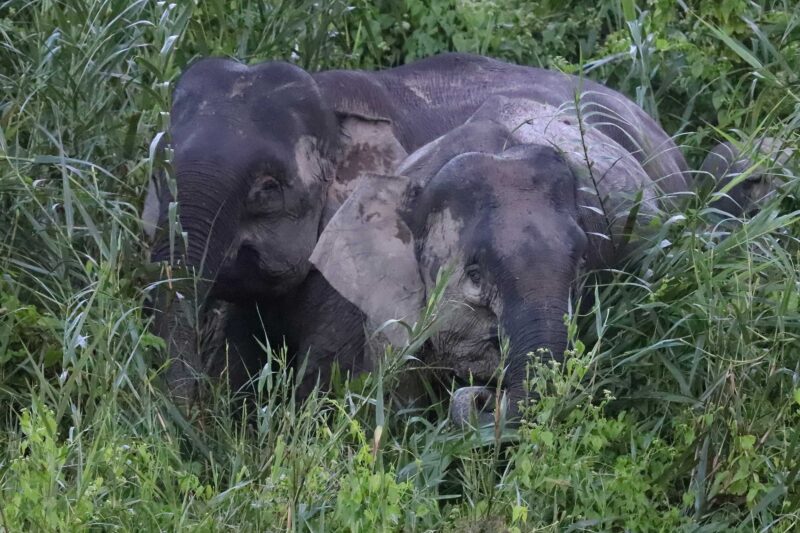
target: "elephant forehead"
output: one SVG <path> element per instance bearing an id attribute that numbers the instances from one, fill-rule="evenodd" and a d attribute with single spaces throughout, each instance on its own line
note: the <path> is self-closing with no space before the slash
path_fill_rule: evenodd
<path id="1" fill-rule="evenodd" d="M 338 133 L 338 125 L 332 112 L 325 107 L 318 87 L 309 74 L 295 66 L 278 62 L 274 62 L 248 67 L 229 61 L 199 61 L 188 69 L 180 79 L 174 93 L 171 120 L 173 126 L 183 124 L 193 128 L 198 120 L 206 120 L 206 116 L 237 124 L 244 132 L 261 136 L 273 137 L 282 136 L 294 139 L 303 134 L 313 135 L 334 146 Z"/>
<path id="2" fill-rule="evenodd" d="M 428 207 L 428 239 L 434 231 L 440 235 L 448 235 L 441 240 L 471 239 L 473 247 L 478 240 L 491 243 L 491 248 L 496 248 L 501 256 L 512 254 L 514 250 L 533 239 L 539 242 L 553 240 L 552 248 L 561 247 L 559 228 L 568 223 L 574 226 L 575 212 L 574 180 L 567 171 L 553 176 L 541 177 L 523 161 L 502 159 L 496 156 L 481 154 L 478 158 L 463 159 L 456 165 L 449 166 L 448 179 L 440 180 L 441 176 L 437 176 L 435 190 L 422 205 Z"/>
<path id="3" fill-rule="evenodd" d="M 310 75 L 297 66 L 279 61 L 262 63 L 257 65 L 249 66 L 232 60 L 220 58 L 207 58 L 196 62 L 185 71 L 180 78 L 177 86 L 178 90 L 188 90 L 197 89 L 203 92 L 216 92 L 230 96 L 236 96 L 245 92 L 256 83 L 260 83 L 263 90 L 265 84 L 272 88 L 280 87 L 297 82 L 307 82 L 311 79 Z"/>
<path id="4" fill-rule="evenodd" d="M 257 84 L 265 78 L 265 75 L 252 72 L 243 72 L 231 80 L 226 96 L 232 99 L 249 97 L 251 95 L 258 98 L 263 97 Z M 278 79 L 270 86 L 270 96 L 273 98 L 279 97 L 281 92 L 296 91 L 307 91 L 313 88 L 308 79 Z"/>
<path id="5" fill-rule="evenodd" d="M 453 158 L 440 169 L 430 182 L 430 187 L 442 202 L 453 198 L 460 202 L 481 201 L 488 196 L 498 191 L 513 190 L 524 192 L 535 190 L 542 193 L 563 192 L 571 193 L 575 187 L 575 182 L 564 159 L 551 147 L 531 144 L 516 146 L 500 154 L 473 152 L 463 153 Z"/>
<path id="6" fill-rule="evenodd" d="M 521 258 L 520 252 L 531 247 L 541 255 L 564 252 L 570 248 L 570 229 L 576 225 L 573 209 L 559 209 L 547 198 L 536 191 L 521 191 L 517 189 L 509 189 L 497 188 L 495 192 L 500 209 L 493 210 L 490 222 L 493 246 L 501 258 Z"/>

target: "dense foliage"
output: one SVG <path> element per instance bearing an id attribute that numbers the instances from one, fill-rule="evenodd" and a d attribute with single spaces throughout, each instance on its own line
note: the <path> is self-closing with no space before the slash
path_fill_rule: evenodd
<path id="1" fill-rule="evenodd" d="M 192 58 L 211 54 L 235 56 L 246 62 L 282 58 L 309 68 L 373 68 L 399 64 L 446 50 L 470 51 L 586 75 L 627 93 L 675 134 L 695 164 L 714 138 L 746 139 L 768 134 L 797 145 L 800 116 L 800 14 L 792 0 L 559 0 L 352 0 L 214 0 L 172 3 L 138 0 L 0 0 L 0 406 L 0 531 L 101 529 L 278 530 L 662 530 L 794 529 L 800 519 L 800 330 L 797 178 L 787 169 L 781 193 L 760 214 L 743 221 L 718 221 L 702 194 L 655 229 L 657 237 L 627 269 L 585 281 L 593 302 L 569 320 L 574 354 L 564 368 L 532 368 L 531 379 L 542 397 L 526 409 L 526 423 L 516 433 L 460 432 L 448 427 L 441 404 L 422 412 L 406 412 L 387 400 L 393 369 L 299 404 L 291 396 L 290 376 L 277 350 L 258 380 L 259 398 L 241 407 L 222 386 L 206 409 L 187 422 L 162 393 L 160 340 L 148 333 L 143 305 L 149 277 L 138 213 L 153 162 L 153 140 L 166 128 L 172 82 Z M 413 346 L 390 357 L 397 367 L 413 354 Z"/>

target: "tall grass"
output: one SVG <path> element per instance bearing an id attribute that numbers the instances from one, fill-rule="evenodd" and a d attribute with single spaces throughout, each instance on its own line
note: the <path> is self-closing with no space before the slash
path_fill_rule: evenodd
<path id="1" fill-rule="evenodd" d="M 797 15 L 790 2 L 762 1 L 724 10 L 696 1 L 679 21 L 664 3 L 593 3 L 582 20 L 574 3 L 541 3 L 542 17 L 526 18 L 522 4 L 405 0 L 406 19 L 395 5 L 367 2 L 213 0 L 196 4 L 114 0 L 0 2 L 0 456 L 0 530 L 155 529 L 172 530 L 615 530 L 792 530 L 800 519 L 800 338 L 797 165 L 783 170 L 780 193 L 752 219 L 723 221 L 710 207 L 711 193 L 697 195 L 682 212 L 654 227 L 639 256 L 624 269 L 585 280 L 592 302 L 569 319 L 574 352 L 564 368 L 533 367 L 530 380 L 542 397 L 526 409 L 526 423 L 517 430 L 456 431 L 447 424 L 443 405 L 405 410 L 390 401 L 396 368 L 414 358 L 416 343 L 392 356 L 385 370 L 299 403 L 292 397 L 291 372 L 279 347 L 265 351 L 274 361 L 256 377 L 257 397 L 243 401 L 219 384 L 205 409 L 186 420 L 162 393 L 160 341 L 148 332 L 143 304 L 150 277 L 138 213 L 152 162 L 151 142 L 167 125 L 171 85 L 182 68 L 198 55 L 221 54 L 252 61 L 281 58 L 312 68 L 380 66 L 447 49 L 466 49 L 588 73 L 648 105 L 699 156 L 712 136 L 752 139 L 768 133 L 797 147 Z M 714 72 L 694 53 L 711 50 L 733 68 Z M 562 56 L 576 35 L 582 40 L 575 57 Z M 691 89 L 691 100 L 676 107 L 676 97 Z M 426 321 L 413 332 L 417 343 L 426 335 Z"/>

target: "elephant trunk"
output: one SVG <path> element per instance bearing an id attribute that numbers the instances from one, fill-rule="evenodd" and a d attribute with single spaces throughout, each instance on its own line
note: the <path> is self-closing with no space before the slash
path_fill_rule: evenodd
<path id="1" fill-rule="evenodd" d="M 503 386 L 508 396 L 510 412 L 514 415 L 518 414 L 518 402 L 526 398 L 526 386 L 527 368 L 533 357 L 545 362 L 552 360 L 559 362 L 563 361 L 567 338 L 567 330 L 563 318 L 566 313 L 566 298 L 560 299 L 544 299 L 511 308 L 510 313 L 506 313 L 503 321 L 503 328 L 510 340 L 510 348 Z"/>
<path id="2" fill-rule="evenodd" d="M 196 300 L 175 300 L 173 295 L 164 288 L 156 299 L 158 312 L 154 324 L 156 333 L 165 340 L 169 363 L 166 374 L 167 387 L 174 400 L 182 404 L 189 404 L 197 398 L 197 375 L 202 371 L 202 363 L 200 355 L 199 328 L 189 315 L 196 304 Z"/>
<path id="3" fill-rule="evenodd" d="M 466 387 L 456 391 L 451 402 L 450 420 L 457 425 L 465 425 L 471 422 L 471 417 L 477 415 L 475 420 L 481 425 L 494 422 L 497 416 L 496 409 L 502 406 L 505 410 L 507 419 L 517 418 L 520 414 L 519 403 L 527 398 L 526 380 L 528 364 L 534 358 L 544 361 L 554 360 L 560 363 L 563 359 L 567 340 L 567 331 L 563 318 L 566 313 L 566 298 L 540 298 L 529 301 L 522 301 L 505 309 L 501 321 L 502 331 L 508 336 L 510 347 L 501 388 L 502 394 L 500 398 L 495 397 L 493 387 Z"/>
<path id="4" fill-rule="evenodd" d="M 201 328 L 206 301 L 216 276 L 235 233 L 229 203 L 236 200 L 236 187 L 230 187 L 231 177 L 207 166 L 199 166 L 188 170 L 178 167 L 178 211 L 182 230 L 187 234 L 186 245 L 180 235 L 174 237 L 174 249 L 170 246 L 169 231 L 164 231 L 161 238 L 153 248 L 151 258 L 152 262 L 168 262 L 171 267 L 170 281 L 161 282 L 156 299 L 155 332 L 165 340 L 170 366 L 166 375 L 168 388 L 174 399 L 183 403 L 190 403 L 198 396 L 197 377 L 203 370 L 201 338 Z M 161 224 L 167 224 L 162 216 Z"/>
<path id="5" fill-rule="evenodd" d="M 171 250 L 168 231 L 153 247 L 152 258 L 153 262 L 168 261 L 194 269 L 206 279 L 213 279 L 217 272 L 227 251 L 227 246 L 232 242 L 235 235 L 232 211 L 241 200 L 240 187 L 236 185 L 240 181 L 228 172 L 211 165 L 195 165 L 190 169 L 178 171 L 176 178 L 178 185 L 178 212 L 182 230 L 187 233 L 187 243 L 186 248 L 180 236 L 175 236 L 175 250 Z M 168 222 L 162 218 L 161 223 L 164 226 Z"/>

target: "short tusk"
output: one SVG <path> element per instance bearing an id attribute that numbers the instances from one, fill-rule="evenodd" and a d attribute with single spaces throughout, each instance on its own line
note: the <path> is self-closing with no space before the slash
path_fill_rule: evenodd
<path id="1" fill-rule="evenodd" d="M 498 406 L 496 396 L 491 388 L 478 386 L 460 388 L 453 392 L 450 406 L 449 415 L 451 423 L 459 427 L 472 426 L 476 424 L 479 427 L 496 423 L 495 414 L 502 415 L 507 409 L 507 399 L 505 393 L 501 395 L 500 405 Z M 498 407 L 501 412 L 497 413 Z"/>

